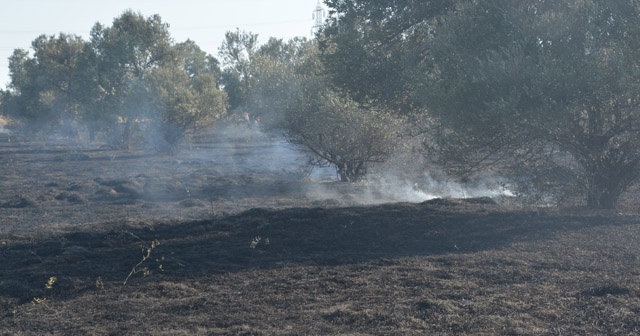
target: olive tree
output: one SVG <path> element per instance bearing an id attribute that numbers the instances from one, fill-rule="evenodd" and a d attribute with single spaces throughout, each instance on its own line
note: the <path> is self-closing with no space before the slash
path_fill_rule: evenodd
<path id="1" fill-rule="evenodd" d="M 329 25 L 320 35 L 324 62 L 334 85 L 344 89 L 358 102 L 374 100 L 415 118 L 426 131 L 431 155 L 453 171 L 464 172 L 495 167 L 543 190 L 558 186 L 582 194 L 587 206 L 595 208 L 614 208 L 625 189 L 638 180 L 640 164 L 639 95 L 640 6 L 637 1 L 584 0 L 580 1 L 529 0 L 461 0 L 439 1 L 396 0 L 388 1 L 368 0 L 354 1 L 328 0 L 331 15 Z"/>
<path id="2" fill-rule="evenodd" d="M 430 74 L 424 84 L 423 96 L 439 126 L 440 147 L 450 161 L 465 164 L 507 162 L 525 172 L 528 167 L 544 167 L 548 171 L 560 169 L 564 180 L 583 192 L 588 206 L 594 208 L 615 208 L 622 194 L 640 175 L 640 6 L 634 1 L 587 0 L 579 2 L 484 0 L 465 2 L 441 18 L 431 43 L 433 58 L 424 61 L 421 72 Z"/>
<path id="3" fill-rule="evenodd" d="M 137 127 L 133 120 L 144 118 L 154 110 L 153 101 L 149 91 L 149 82 L 148 77 L 151 71 L 169 62 L 174 58 L 171 38 L 168 29 L 168 24 L 162 21 L 159 15 L 145 17 L 141 14 L 128 10 L 113 20 L 112 26 L 104 26 L 98 22 L 93 28 L 91 34 L 91 43 L 95 57 L 95 82 L 99 89 L 96 93 L 102 97 L 100 103 L 109 108 L 100 110 L 124 121 L 124 127 L 118 142 L 124 147 L 130 147 L 134 141 L 134 132 Z"/>
<path id="4" fill-rule="evenodd" d="M 252 86 L 248 96 L 246 110 L 254 116 L 260 119 L 260 124 L 264 130 L 273 131 L 282 129 L 286 124 L 286 112 L 292 109 L 299 94 L 301 81 L 307 70 L 301 65 L 307 58 L 312 42 L 304 38 L 295 38 L 285 42 L 280 39 L 272 38 L 258 48 L 251 62 Z"/>
<path id="5" fill-rule="evenodd" d="M 310 150 L 314 156 L 313 164 L 334 166 L 342 182 L 355 182 L 365 179 L 369 164 L 384 162 L 395 150 L 399 120 L 386 110 L 371 103 L 367 104 L 355 101 L 346 94 L 333 88 L 324 72 L 322 64 L 318 57 L 318 50 L 315 43 L 309 42 L 304 53 L 304 60 L 297 65 L 295 99 L 289 107 L 285 124 L 286 131 L 291 142 L 302 145 Z"/>
<path id="6" fill-rule="evenodd" d="M 370 164 L 384 162 L 393 151 L 396 141 L 397 120 L 385 111 L 370 107 L 366 107 L 334 91 L 328 90 L 314 93 L 314 97 L 307 97 L 308 103 L 299 109 L 291 113 L 288 125 L 288 133 L 292 142 L 308 148 L 315 156 L 314 163 L 318 165 L 329 165 L 334 166 L 341 182 L 357 182 L 365 178 Z"/>
<path id="7" fill-rule="evenodd" d="M 347 92 L 356 101 L 364 102 L 373 100 L 405 115 L 414 113 L 421 108 L 412 99 L 412 95 L 422 85 L 422 81 L 414 81 L 413 76 L 424 76 L 426 73 L 416 73 L 416 63 L 429 55 L 430 50 L 428 41 L 434 29 L 433 20 L 451 8 L 457 0 L 358 0 L 354 1 L 336 0 L 326 0 L 325 4 L 330 8 L 328 22 L 318 36 L 322 62 L 333 85 Z"/>
<path id="8" fill-rule="evenodd" d="M 175 46 L 177 56 L 172 62 L 157 68 L 152 71 L 150 75 L 151 95 L 155 98 L 155 114 L 152 118 L 160 135 L 155 142 L 160 148 L 170 153 L 174 153 L 179 142 L 186 136 L 210 126 L 226 113 L 227 103 L 227 94 L 218 88 L 216 73 L 219 72 L 216 65 L 193 41 L 187 41 Z"/>
<path id="9" fill-rule="evenodd" d="M 3 102 L 1 109 L 5 113 L 14 115 L 32 124 L 80 121 L 88 125 L 92 139 L 96 130 L 110 130 L 115 136 L 116 144 L 126 147 L 143 143 L 147 140 L 163 140 L 162 148 L 173 152 L 177 143 L 187 135 L 210 125 L 226 112 L 226 95 L 218 86 L 220 71 L 218 61 L 204 52 L 193 42 L 174 43 L 168 32 L 168 25 L 157 15 L 146 17 L 131 11 L 125 11 L 107 27 L 97 22 L 91 30 L 91 39 L 87 42 L 73 35 L 41 36 L 32 43 L 33 57 L 26 50 L 16 49 L 10 59 L 11 83 L 7 91 L 2 92 Z M 161 130 L 161 137 L 155 137 L 135 131 L 144 129 Z"/>
<path id="10" fill-rule="evenodd" d="M 225 33 L 225 39 L 219 49 L 219 56 L 221 57 L 223 67 L 221 81 L 229 97 L 230 110 L 233 111 L 246 107 L 253 80 L 252 65 L 253 59 L 258 47 L 258 34 L 238 30 L 234 31 L 229 31 Z"/>
<path id="11" fill-rule="evenodd" d="M 16 49 L 9 59 L 9 66 L 11 81 L 6 95 L 7 101 L 12 108 L 7 112 L 30 126 L 31 130 L 36 131 L 45 126 L 57 127 L 63 124 L 69 126 L 72 121 L 76 119 L 80 112 L 80 98 L 78 90 L 83 84 L 79 76 L 78 62 L 81 56 L 85 43 L 80 37 L 62 33 L 58 35 L 41 35 L 32 42 L 33 57 L 27 50 Z"/>

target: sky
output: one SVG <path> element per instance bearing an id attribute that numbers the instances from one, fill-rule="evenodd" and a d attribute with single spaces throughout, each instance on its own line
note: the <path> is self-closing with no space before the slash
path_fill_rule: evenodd
<path id="1" fill-rule="evenodd" d="M 224 39 L 225 32 L 238 29 L 259 35 L 259 43 L 265 43 L 271 37 L 281 38 L 287 40 L 297 36 L 310 37 L 314 22 L 312 15 L 319 0 L 127 0 L 0 0 L 0 88 L 5 88 L 9 82 L 8 59 L 14 49 L 20 48 L 30 51 L 31 42 L 41 35 L 55 35 L 59 33 L 76 34 L 88 41 L 90 30 L 97 21 L 109 27 L 114 19 L 128 9 L 139 12 L 146 17 L 157 14 L 168 24 L 171 35 L 176 43 L 191 39 L 206 52 L 217 57 L 218 50 Z"/>

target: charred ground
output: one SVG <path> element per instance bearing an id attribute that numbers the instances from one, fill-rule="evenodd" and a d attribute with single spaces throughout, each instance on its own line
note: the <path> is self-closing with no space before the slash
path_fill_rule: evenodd
<path id="1" fill-rule="evenodd" d="M 131 334 L 292 335 L 311 334 L 389 335 L 459 334 L 488 335 L 634 334 L 640 331 L 639 219 L 635 214 L 514 208 L 480 199 L 357 205 L 361 186 L 323 183 L 321 190 L 294 167 L 268 167 L 251 152 L 267 156 L 280 152 L 263 138 L 246 138 L 242 141 L 209 141 L 176 157 L 65 144 L 29 143 L 5 139 L 0 144 L 2 167 L 0 207 L 0 329 L 6 334 Z M 202 153 L 226 153 L 209 157 Z"/>

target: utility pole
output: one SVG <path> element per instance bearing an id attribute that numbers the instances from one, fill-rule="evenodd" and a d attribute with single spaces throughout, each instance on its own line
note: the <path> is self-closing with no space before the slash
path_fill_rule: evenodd
<path id="1" fill-rule="evenodd" d="M 318 0 L 317 3 L 316 7 L 312 15 L 313 21 L 314 19 L 314 24 L 311 30 L 311 34 L 314 36 L 321 30 L 324 24 L 324 20 L 326 19 L 326 12 L 323 8 L 321 4 L 320 0 Z"/>

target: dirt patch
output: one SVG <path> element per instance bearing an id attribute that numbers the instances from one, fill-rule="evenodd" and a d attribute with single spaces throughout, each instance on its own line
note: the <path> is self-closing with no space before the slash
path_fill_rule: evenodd
<path id="1" fill-rule="evenodd" d="M 356 204 L 363 186 L 326 183 L 321 187 L 334 198 L 313 198 L 318 183 L 279 169 L 263 171 L 236 163 L 251 163 L 251 144 L 242 143 L 240 157 L 214 155 L 197 149 L 174 158 L 141 152 L 122 152 L 96 147 L 81 148 L 38 144 L 0 143 L 0 160 L 5 174 L 0 181 L 0 330 L 12 335 L 77 334 L 137 335 L 156 334 L 187 335 L 485 335 L 636 334 L 640 328 L 640 217 L 634 214 L 538 209 L 513 209 L 489 199 L 439 199 L 422 203 Z M 205 148 L 232 147 L 232 142 L 214 141 L 201 144 Z M 83 155 L 81 160 L 57 160 L 70 150 Z M 265 143 L 255 144 L 263 152 Z"/>

